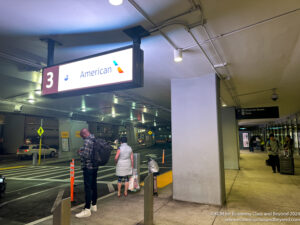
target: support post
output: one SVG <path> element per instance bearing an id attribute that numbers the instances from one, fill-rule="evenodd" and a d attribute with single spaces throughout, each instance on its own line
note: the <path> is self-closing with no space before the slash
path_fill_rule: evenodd
<path id="1" fill-rule="evenodd" d="M 54 64 L 54 55 L 55 41 L 51 39 L 47 39 L 48 47 L 48 53 L 47 62 L 47 66 L 50 66 Z"/>
<path id="2" fill-rule="evenodd" d="M 51 210 L 51 213 L 53 213 L 53 225 L 70 225 L 71 217 L 71 203 L 70 198 L 62 199 L 64 192 L 64 190 L 60 190 L 55 201 L 53 206 Z"/>
<path id="3" fill-rule="evenodd" d="M 71 202 L 75 201 L 74 200 L 74 184 L 75 170 L 74 159 L 72 159 L 72 162 L 70 164 L 70 194 Z"/>
<path id="4" fill-rule="evenodd" d="M 153 225 L 153 173 L 151 173 L 145 178 L 144 185 L 145 183 L 144 190 L 144 225 Z"/>

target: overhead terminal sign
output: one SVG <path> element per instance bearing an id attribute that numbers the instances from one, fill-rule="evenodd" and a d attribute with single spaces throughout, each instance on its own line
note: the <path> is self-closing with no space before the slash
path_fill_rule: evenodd
<path id="1" fill-rule="evenodd" d="M 106 52 L 59 65 L 43 68 L 42 91 L 42 95 L 57 96 L 76 95 L 101 92 L 129 88 L 139 87 L 143 86 L 143 51 L 137 46 L 134 45 L 123 48 Z"/>
<path id="2" fill-rule="evenodd" d="M 241 108 L 236 110 L 236 119 L 240 120 L 243 119 L 254 119 L 273 118 L 279 118 L 279 108 L 277 107 L 260 107 L 258 108 Z"/>

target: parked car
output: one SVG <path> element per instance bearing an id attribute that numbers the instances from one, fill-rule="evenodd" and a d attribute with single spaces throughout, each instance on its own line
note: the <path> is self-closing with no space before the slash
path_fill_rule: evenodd
<path id="1" fill-rule="evenodd" d="M 2 175 L 0 175 L 0 199 L 1 197 L 5 192 L 6 188 L 6 184 L 5 177 Z"/>
<path id="2" fill-rule="evenodd" d="M 39 153 L 39 144 L 31 144 L 27 145 L 24 145 L 20 146 L 17 150 L 17 156 L 20 160 L 21 159 L 28 157 L 32 157 L 34 153 Z M 44 155 L 52 157 L 52 158 L 56 156 L 57 152 L 58 151 L 54 148 L 50 148 L 50 147 L 46 145 L 42 145 L 41 148 L 41 153 L 42 157 Z"/>

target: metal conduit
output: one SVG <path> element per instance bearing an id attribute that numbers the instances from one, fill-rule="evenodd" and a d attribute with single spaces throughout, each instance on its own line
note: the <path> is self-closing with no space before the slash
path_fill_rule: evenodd
<path id="1" fill-rule="evenodd" d="M 237 96 L 236 90 L 234 85 L 233 82 L 227 82 L 225 80 L 224 84 L 227 90 L 237 107 L 241 107 L 240 101 L 238 97 Z M 224 63 L 224 59 L 221 57 L 214 44 L 212 40 L 211 41 L 211 37 L 207 30 L 207 29 L 203 22 L 201 25 L 201 26 L 204 30 L 209 39 L 209 41 L 213 48 L 216 54 L 220 61 L 220 63 Z M 200 21 L 201 19 L 202 23 L 204 20 L 203 15 L 204 15 L 203 13 L 200 5 L 195 3 L 196 2 L 192 1 L 193 6 L 197 9 L 198 9 L 201 15 Z M 225 65 L 225 68 L 227 72 L 228 75 L 232 75 L 231 74 L 228 68 Z M 229 85 L 227 84 L 229 83 Z"/>
<path id="2" fill-rule="evenodd" d="M 152 32 L 159 31 L 162 35 L 171 45 L 174 49 L 178 49 L 173 43 L 161 30 L 164 27 L 172 25 L 176 25 L 176 24 L 184 26 L 185 30 L 189 33 L 200 49 L 219 78 L 222 80 L 224 79 L 220 73 L 216 70 L 213 63 L 199 42 L 191 31 L 189 27 L 184 23 L 181 22 L 167 23 L 171 20 L 169 19 L 165 21 L 164 21 L 162 25 L 158 26 L 154 23 L 138 4 L 133 0 L 128 0 L 138 12 L 140 12 L 142 16 L 154 26 L 156 26 L 149 32 Z M 234 102 L 237 106 L 241 106 L 238 98 L 231 92 L 234 91 L 234 88 L 230 87 L 224 81 L 225 86 L 227 90 Z M 193 2 L 194 9 L 200 11 L 202 16 L 202 13 L 201 9 L 199 5 L 197 5 Z M 219 58 L 220 58 L 219 54 L 217 52 L 215 48 L 216 52 Z M 203 21 L 203 16 L 200 20 Z M 199 25 L 202 25 L 202 22 L 200 22 Z M 174 17 L 172 18 L 176 18 L 178 17 Z"/>
<path id="3" fill-rule="evenodd" d="M 143 17 L 155 27 L 157 26 L 149 17 L 139 5 L 133 0 L 128 0 L 129 3 L 132 4 L 132 5 Z M 160 33 L 168 42 L 174 49 L 178 49 L 177 48 L 173 42 L 159 29 L 158 30 Z"/>
<path id="4" fill-rule="evenodd" d="M 294 13 L 300 10 L 300 8 L 297 8 L 297 9 L 286 12 L 275 16 L 270 18 L 265 19 L 249 25 L 230 31 L 226 33 L 221 34 L 214 37 L 210 37 L 209 39 L 202 42 L 201 44 L 202 44 L 219 39 L 220 38 L 228 36 L 239 32 L 242 31 L 252 28 L 256 26 L 270 21 L 281 17 L 284 16 Z M 191 48 L 195 47 L 198 45 L 194 45 L 183 49 L 183 50 L 187 50 Z M 201 10 L 200 8 L 199 10 Z"/>

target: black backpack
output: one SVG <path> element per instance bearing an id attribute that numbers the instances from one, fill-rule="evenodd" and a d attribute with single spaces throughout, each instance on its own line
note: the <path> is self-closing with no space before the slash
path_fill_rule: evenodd
<path id="1" fill-rule="evenodd" d="M 93 148 L 92 161 L 94 165 L 98 166 L 102 166 L 106 164 L 109 160 L 111 153 L 112 149 L 113 149 L 111 145 L 104 140 L 99 138 L 96 138 L 92 141 L 94 141 Z"/>

